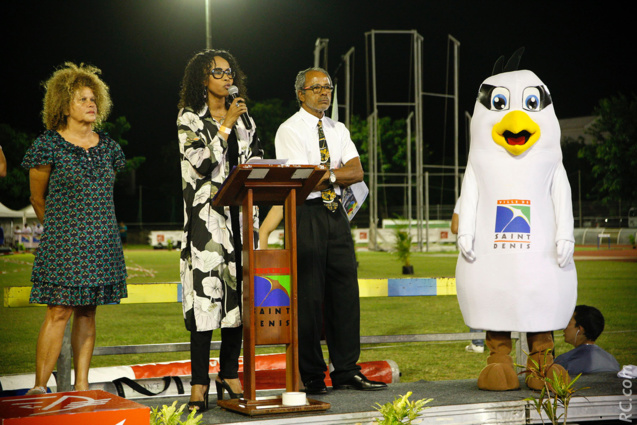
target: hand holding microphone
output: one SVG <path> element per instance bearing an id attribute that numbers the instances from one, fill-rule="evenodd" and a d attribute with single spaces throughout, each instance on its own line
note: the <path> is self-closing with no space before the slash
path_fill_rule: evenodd
<path id="1" fill-rule="evenodd" d="M 233 85 L 228 88 L 229 96 L 228 95 L 231 105 L 231 109 L 234 103 L 236 107 L 244 110 L 240 116 L 246 129 L 251 129 L 252 127 L 250 118 L 248 114 L 247 109 L 243 100 L 239 98 L 241 100 L 234 100 L 238 98 L 238 88 Z"/>

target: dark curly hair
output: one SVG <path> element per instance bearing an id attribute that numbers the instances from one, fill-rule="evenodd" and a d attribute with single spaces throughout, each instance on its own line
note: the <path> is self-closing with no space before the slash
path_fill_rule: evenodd
<path id="1" fill-rule="evenodd" d="M 605 324 L 604 318 L 601 312 L 595 307 L 584 305 L 578 305 L 575 309 L 574 314 L 575 322 L 575 326 L 582 326 L 586 338 L 592 341 L 595 341 L 603 331 Z"/>
<path id="2" fill-rule="evenodd" d="M 207 49 L 195 54 L 189 61 L 186 67 L 181 86 L 180 95 L 179 108 L 189 107 L 195 111 L 200 111 L 206 103 L 205 87 L 210 71 L 214 66 L 210 67 L 216 56 L 221 57 L 228 61 L 230 68 L 237 73 L 232 83 L 239 89 L 239 96 L 247 99 L 246 77 L 235 58 L 232 54 L 224 50 Z"/>

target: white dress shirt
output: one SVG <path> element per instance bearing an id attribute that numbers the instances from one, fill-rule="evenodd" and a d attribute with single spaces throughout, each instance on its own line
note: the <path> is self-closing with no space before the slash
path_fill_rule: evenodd
<path id="1" fill-rule="evenodd" d="M 318 118 L 301 108 L 298 112 L 283 123 L 277 131 L 275 139 L 276 157 L 280 159 L 288 159 L 289 164 L 306 165 L 320 165 L 320 150 L 318 138 Z M 330 155 L 331 168 L 336 169 L 350 160 L 359 156 L 355 145 L 351 139 L 348 129 L 341 123 L 324 116 L 322 120 L 322 125 Z M 319 190 L 310 193 L 307 199 L 312 199 L 322 196 Z M 340 187 L 335 186 L 336 194 L 341 195 Z"/>

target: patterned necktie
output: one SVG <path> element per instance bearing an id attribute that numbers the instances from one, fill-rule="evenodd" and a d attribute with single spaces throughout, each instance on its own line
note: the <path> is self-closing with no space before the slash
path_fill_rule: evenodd
<path id="1" fill-rule="evenodd" d="M 321 164 L 330 169 L 330 156 L 329 151 L 324 134 L 321 119 L 318 122 L 318 131 L 319 143 L 321 159 Z M 338 207 L 338 202 L 336 199 L 336 194 L 334 189 L 331 183 L 328 188 L 320 192 L 325 206 L 331 211 L 335 211 Z"/>

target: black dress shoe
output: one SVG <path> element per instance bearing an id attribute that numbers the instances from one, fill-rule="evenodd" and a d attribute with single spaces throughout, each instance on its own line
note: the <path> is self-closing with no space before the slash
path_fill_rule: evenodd
<path id="1" fill-rule="evenodd" d="M 328 393 L 324 380 L 320 379 L 315 379 L 304 383 L 305 388 L 303 391 L 307 394 L 315 395 L 326 394 Z"/>
<path id="2" fill-rule="evenodd" d="M 348 380 L 341 383 L 333 386 L 334 389 L 351 389 L 365 391 L 372 391 L 386 389 L 387 385 L 383 382 L 373 381 L 368 380 L 365 376 L 359 373 Z"/>

